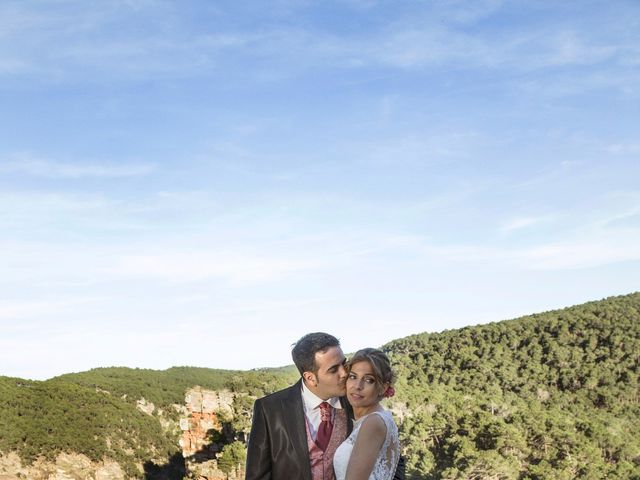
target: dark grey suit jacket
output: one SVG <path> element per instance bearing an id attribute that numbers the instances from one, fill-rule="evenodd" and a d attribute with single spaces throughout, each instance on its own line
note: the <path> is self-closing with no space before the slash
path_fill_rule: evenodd
<path id="1" fill-rule="evenodd" d="M 249 436 L 245 480 L 312 480 L 307 441 L 303 402 L 301 392 L 302 385 L 300 380 L 295 385 L 256 400 L 254 406 L 252 428 Z M 351 432 L 353 427 L 351 408 L 343 397 L 340 402 L 347 411 L 347 435 Z M 399 480 L 404 480 L 404 462 L 402 458 L 395 477 Z"/>

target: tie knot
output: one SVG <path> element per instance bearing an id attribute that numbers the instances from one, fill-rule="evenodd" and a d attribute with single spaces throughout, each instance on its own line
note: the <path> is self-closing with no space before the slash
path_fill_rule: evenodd
<path id="1" fill-rule="evenodd" d="M 330 404 L 326 402 L 322 402 L 320 405 L 321 415 L 321 421 L 330 421 L 331 417 L 331 408 L 332 408 Z"/>

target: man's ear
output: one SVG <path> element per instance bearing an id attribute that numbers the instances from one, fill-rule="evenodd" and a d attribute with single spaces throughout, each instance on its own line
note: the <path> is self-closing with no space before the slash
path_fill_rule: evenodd
<path id="1" fill-rule="evenodd" d="M 307 383 L 313 385 L 313 386 L 317 386 L 317 379 L 316 375 L 312 372 L 308 371 L 305 371 L 302 376 Z"/>

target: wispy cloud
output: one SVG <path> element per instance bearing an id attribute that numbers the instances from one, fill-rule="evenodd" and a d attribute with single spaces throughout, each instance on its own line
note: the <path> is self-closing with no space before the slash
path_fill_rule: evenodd
<path id="1" fill-rule="evenodd" d="M 39 215 L 47 216 L 53 211 L 64 213 L 88 212 L 112 208 L 114 205 L 113 201 L 97 194 L 87 195 L 78 195 L 70 193 L 52 193 L 32 191 L 23 191 L 21 192 L 6 192 L 0 193 L 0 211 L 4 217 L 9 216 L 13 212 L 17 218 L 25 218 L 30 217 L 35 218 Z"/>
<path id="2" fill-rule="evenodd" d="M 61 162 L 38 158 L 28 154 L 10 155 L 8 160 L 0 163 L 0 173 L 19 173 L 29 175 L 56 178 L 65 178 L 78 179 L 90 177 L 99 178 L 109 178 L 126 177 L 147 175 L 155 170 L 155 166 L 151 164 L 123 164 L 119 165 L 102 163 L 95 163 Z"/>
<path id="3" fill-rule="evenodd" d="M 491 16 L 499 15 L 509 7 L 506 3 L 498 0 L 488 0 L 481 2 L 445 2 L 437 6 L 425 7 L 421 13 L 409 16 L 399 13 L 383 26 L 369 29 L 366 33 L 342 33 L 308 25 L 303 28 L 272 19 L 259 29 L 222 29 L 213 20 L 209 29 L 188 30 L 179 12 L 173 11 L 169 6 L 143 3 L 132 6 L 125 3 L 109 8 L 77 8 L 67 15 L 31 13 L 32 7 L 5 9 L 5 13 L 15 19 L 18 26 L 4 31 L 5 37 L 17 40 L 24 36 L 29 41 L 16 43 L 21 48 L 0 55 L 0 65 L 6 65 L 5 70 L 18 72 L 30 65 L 35 70 L 53 70 L 59 75 L 78 73 L 78 67 L 89 67 L 113 75 L 134 73 L 146 76 L 165 74 L 182 76 L 214 71 L 227 65 L 226 54 L 248 58 L 270 59 L 268 70 L 275 73 L 295 72 L 308 67 L 355 68 L 377 66 L 407 69 L 448 66 L 459 68 L 506 68 L 524 71 L 573 65 L 592 65 L 614 59 L 622 66 L 625 58 L 638 58 L 637 38 L 632 36 L 588 38 L 588 26 L 568 28 L 561 24 L 522 28 L 504 29 L 500 35 L 487 35 L 482 32 L 467 33 L 465 27 Z M 157 22 L 147 22 L 143 36 L 135 28 L 115 38 L 105 39 L 102 33 L 110 24 L 124 17 L 130 22 L 151 16 Z M 46 55 L 37 43 L 47 44 Z M 256 76 L 266 74 L 257 66 Z M 297 10 L 304 11 L 309 5 L 300 5 Z M 169 24 L 165 17 L 175 18 Z"/>
<path id="4" fill-rule="evenodd" d="M 374 139 L 355 143 L 344 148 L 349 148 L 356 163 L 366 163 L 380 165 L 434 165 L 462 159 L 465 160 L 470 158 L 481 149 L 492 142 L 478 132 L 470 131 L 448 132 L 434 131 L 428 131 L 416 134 Z"/>
<path id="5" fill-rule="evenodd" d="M 617 155 L 635 155 L 640 154 L 640 143 L 616 143 L 607 146 L 605 150 L 609 153 Z"/>
<path id="6" fill-rule="evenodd" d="M 607 195 L 607 201 L 620 205 L 619 207 L 603 215 L 595 221 L 595 225 L 600 229 L 604 231 L 611 229 L 620 230 L 631 229 L 631 233 L 640 226 L 639 220 L 640 218 L 640 192 L 615 192 Z"/>
<path id="7" fill-rule="evenodd" d="M 509 232 L 523 229 L 531 227 L 552 220 L 555 216 L 547 215 L 548 216 L 526 217 L 519 217 L 512 219 L 505 223 L 499 229 L 504 232 Z"/>
<path id="8" fill-rule="evenodd" d="M 568 30 L 559 30 L 554 32 L 537 32 L 525 41 L 519 42 L 518 48 L 513 52 L 522 51 L 538 52 L 532 54 L 528 57 L 530 67 L 535 68 L 580 65 L 589 65 L 599 63 L 610 59 L 623 52 L 617 43 L 593 43 L 593 40 L 586 41 L 579 32 Z"/>
<path id="9" fill-rule="evenodd" d="M 92 298 L 84 297 L 71 299 L 39 300 L 32 299 L 28 301 L 6 301 L 0 304 L 0 320 L 16 320 L 31 317 L 44 317 L 42 316 L 55 317 L 67 313 L 73 312 L 79 306 L 102 301 L 105 299 L 96 297 Z M 3 330 L 10 330 L 14 331 L 19 330 L 24 331 L 34 327 L 17 323 L 11 328 L 3 326 Z"/>
<path id="10" fill-rule="evenodd" d="M 640 94 L 640 32 L 636 27 L 640 6 L 633 2 L 517 2 L 502 0 L 440 0 L 424 2 L 275 0 L 266 9 L 258 2 L 231 2 L 143 0 L 80 1 L 7 0 L 0 3 L 0 87 L 8 92 L 0 166 L 0 320 L 13 337 L 0 339 L 0 372 L 42 372 L 54 347 L 64 352 L 57 372 L 108 364 L 168 366 L 167 362 L 255 367 L 276 362 L 256 343 L 238 352 L 239 331 L 256 330 L 255 341 L 276 343 L 285 364 L 290 341 L 316 320 L 348 334 L 354 347 L 386 341 L 390 331 L 408 334 L 482 321 L 627 291 L 637 286 L 636 266 L 640 259 L 640 204 L 635 180 L 640 150 L 633 120 Z M 188 341 L 193 332 L 212 332 L 225 349 L 186 352 L 171 347 Z M 458 302 L 461 284 L 469 301 Z M 123 344 L 122 326 L 132 333 Z M 25 360 L 23 351 L 39 352 Z"/>
<path id="11" fill-rule="evenodd" d="M 620 262 L 640 260 L 640 230 L 633 236 L 604 236 L 600 238 L 588 239 L 580 241 L 549 244 L 519 252 L 514 258 L 523 265 L 535 270 L 554 270 L 590 268 Z"/>
<path id="12" fill-rule="evenodd" d="M 526 270 L 558 270 L 594 268 L 619 262 L 640 260 L 640 229 L 636 229 L 631 236 L 628 231 L 623 234 L 603 234 L 598 237 L 542 243 L 531 247 L 479 245 L 451 245 L 447 246 L 423 244 L 419 248 L 427 257 L 439 262 L 444 260 L 454 263 L 486 265 L 492 268 L 499 266 L 510 268 L 515 267 Z"/>
<path id="13" fill-rule="evenodd" d="M 5 75 L 13 75 L 20 74 L 25 72 L 29 69 L 28 65 L 25 61 L 18 59 L 0 59 L 0 76 Z"/>
<path id="14" fill-rule="evenodd" d="M 265 255 L 254 255 L 237 252 L 225 252 L 215 253 L 205 250 L 200 252 L 194 251 L 183 253 L 172 251 L 166 251 L 155 254 L 142 254 L 121 256 L 113 260 L 113 266 L 105 268 L 104 273 L 120 277 L 151 278 L 166 280 L 173 282 L 191 282 L 219 278 L 237 286 L 256 284 L 278 280 L 291 274 L 311 269 L 321 268 L 322 264 L 316 260 L 306 259 L 297 259 L 287 256 L 277 257 Z"/>

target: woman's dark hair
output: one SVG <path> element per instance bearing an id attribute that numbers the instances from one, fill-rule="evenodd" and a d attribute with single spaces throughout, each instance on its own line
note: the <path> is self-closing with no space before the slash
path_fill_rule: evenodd
<path id="1" fill-rule="evenodd" d="M 380 396 L 384 395 L 385 384 L 392 385 L 395 379 L 395 375 L 391 367 L 390 361 L 387 355 L 381 350 L 373 348 L 366 348 L 358 351 L 349 359 L 346 366 L 347 372 L 351 371 L 352 366 L 359 362 L 366 361 L 371 365 Z"/>

